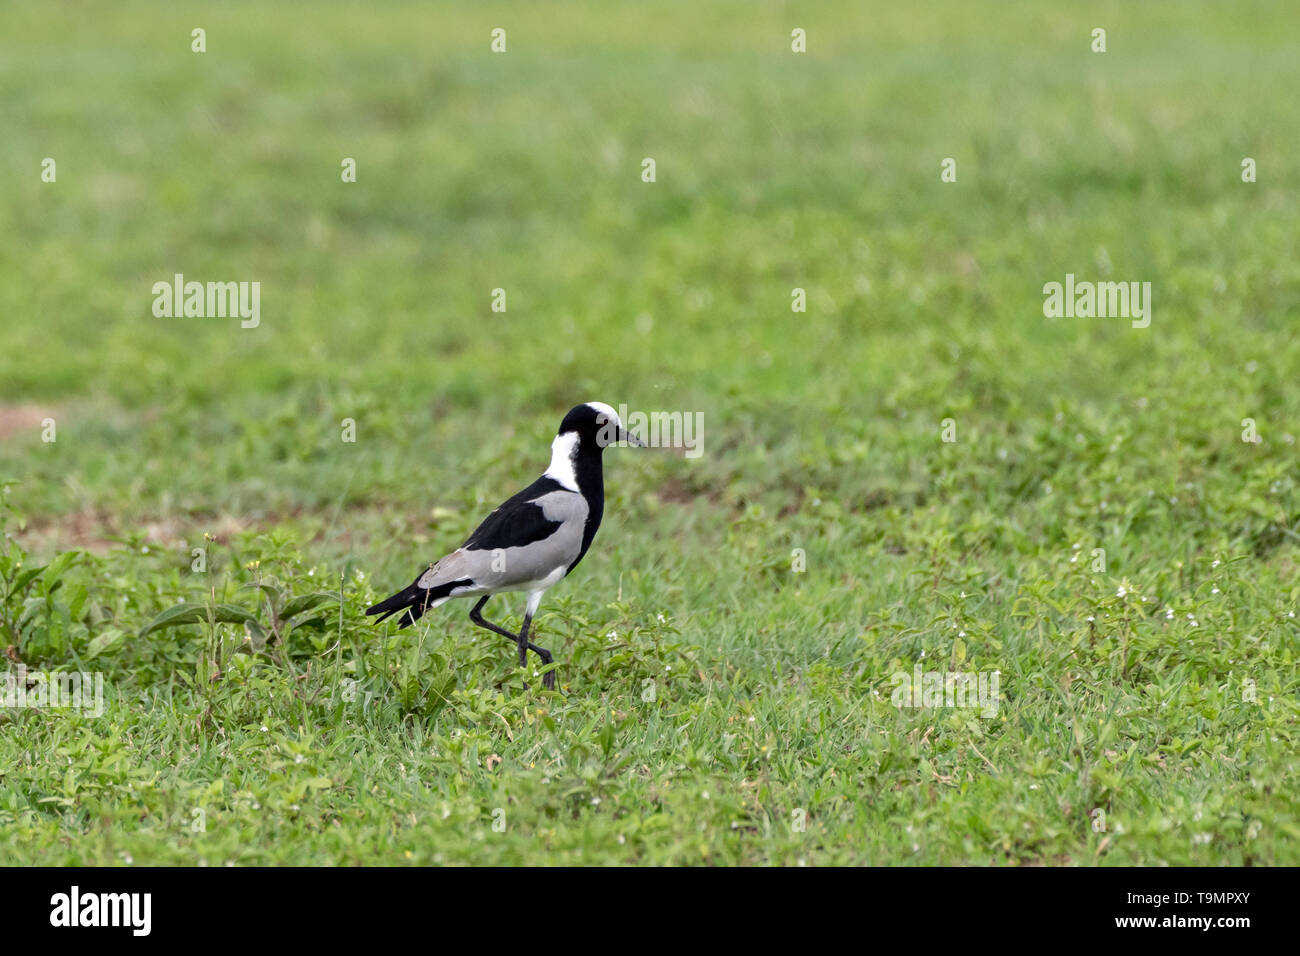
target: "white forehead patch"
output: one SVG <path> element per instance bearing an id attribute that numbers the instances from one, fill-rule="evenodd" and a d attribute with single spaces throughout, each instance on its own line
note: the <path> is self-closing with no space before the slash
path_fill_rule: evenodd
<path id="1" fill-rule="evenodd" d="M 598 413 L 604 415 L 618 427 L 622 427 L 622 422 L 613 407 L 601 402 L 589 402 L 585 404 Z"/>

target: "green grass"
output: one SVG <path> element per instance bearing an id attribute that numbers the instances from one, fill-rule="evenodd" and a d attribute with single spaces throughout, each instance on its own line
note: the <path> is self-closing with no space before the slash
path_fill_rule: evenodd
<path id="1" fill-rule="evenodd" d="M 0 639 L 31 669 L 102 672 L 105 714 L 0 708 L 0 863 L 1298 864 L 1297 604 L 1300 262 L 1296 229 L 1300 75 L 1288 3 L 949 3 L 919 5 L 682 3 L 192 5 L 14 5 L 1 38 L 0 477 L 10 479 L 0 572 Z M 454 603 L 404 633 L 370 626 L 361 612 L 461 540 L 489 508 L 536 476 L 563 411 L 587 399 L 705 414 L 703 457 L 622 448 L 606 455 L 607 519 L 585 563 L 544 599 L 536 641 L 556 651 L 562 692 L 550 695 Z M 151 285 L 178 272 L 192 279 L 261 281 L 262 323 L 153 317 Z M 1154 321 L 1043 318 L 1041 287 L 1066 275 L 1153 283 Z M 891 675 L 917 666 L 1000 674 L 997 716 L 958 707 L 896 708 Z M 205 622 L 141 632 L 180 602 L 203 605 Z M 270 632 L 272 606 L 315 593 L 319 602 Z M 513 628 L 521 602 L 497 597 L 487 612 Z M 809 53 L 790 53 L 792 28 L 807 29 Z M 487 50 L 496 26 L 508 29 L 508 53 Z M 358 182 L 340 182 L 342 157 L 357 158 Z M 1108 29 L 1108 53 L 1088 50 L 1096 26 Z M 957 158 L 958 182 L 940 182 L 942 158 Z M 193 27 L 207 29 L 207 53 L 189 52 Z M 808 313 L 791 313 L 792 288 L 807 289 Z M 1240 181 L 1244 156 L 1258 160 L 1258 183 Z M 1242 442 L 1243 418 L 1256 420 L 1262 442 Z M 57 182 L 40 182 L 42 158 L 56 158 Z M 657 182 L 641 182 L 641 158 L 656 158 Z"/>

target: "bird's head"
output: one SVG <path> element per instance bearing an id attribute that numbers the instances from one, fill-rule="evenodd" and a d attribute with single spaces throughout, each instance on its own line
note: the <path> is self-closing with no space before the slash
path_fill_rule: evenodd
<path id="1" fill-rule="evenodd" d="M 599 402 L 590 402 L 577 405 L 568 412 L 561 423 L 557 435 L 557 439 L 574 434 L 582 449 L 600 451 L 612 444 L 623 442 L 639 447 L 646 447 L 645 442 L 625 429 L 616 411 L 609 405 Z"/>

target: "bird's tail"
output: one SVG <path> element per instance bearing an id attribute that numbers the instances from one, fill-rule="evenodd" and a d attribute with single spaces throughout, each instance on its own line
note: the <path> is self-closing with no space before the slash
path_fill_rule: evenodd
<path id="1" fill-rule="evenodd" d="M 374 623 L 379 623 L 391 616 L 403 611 L 408 611 L 399 623 L 399 628 L 415 623 L 428 607 L 428 603 L 424 599 L 427 592 L 413 584 L 367 609 L 366 615 L 381 615 Z"/>
<path id="2" fill-rule="evenodd" d="M 426 611 L 441 604 L 449 598 L 453 589 L 471 583 L 466 580 L 448 582 L 429 588 L 420 587 L 417 581 L 386 599 L 367 609 L 366 615 L 381 615 L 374 623 L 379 623 L 391 616 L 403 612 L 399 620 L 398 627 L 403 628 L 415 623 Z"/>

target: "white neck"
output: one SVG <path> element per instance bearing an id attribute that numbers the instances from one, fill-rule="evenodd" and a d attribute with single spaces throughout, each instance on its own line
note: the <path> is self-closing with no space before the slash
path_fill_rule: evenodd
<path id="1" fill-rule="evenodd" d="M 575 492 L 579 490 L 576 478 L 574 463 L 579 437 L 578 432 L 568 432 L 557 436 L 552 443 L 552 458 L 544 476 L 554 480 L 567 489 Z"/>

